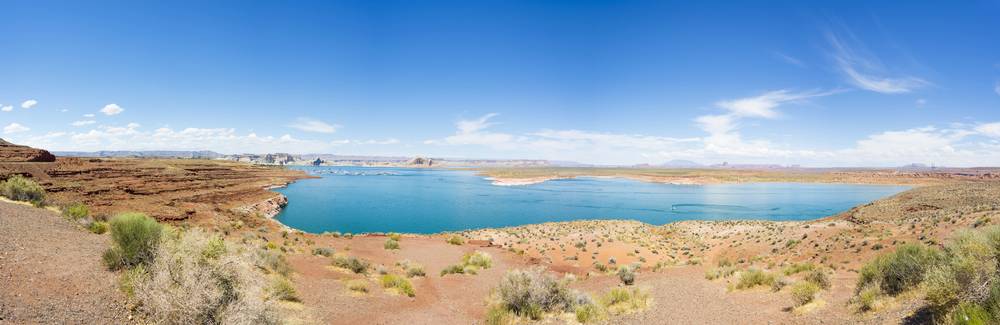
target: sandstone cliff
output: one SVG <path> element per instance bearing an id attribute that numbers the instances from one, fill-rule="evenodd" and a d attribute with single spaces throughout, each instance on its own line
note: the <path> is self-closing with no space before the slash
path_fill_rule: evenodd
<path id="1" fill-rule="evenodd" d="M 32 148 L 27 146 L 17 145 L 8 142 L 0 138 L 0 162 L 54 162 L 56 157 L 46 150 Z"/>

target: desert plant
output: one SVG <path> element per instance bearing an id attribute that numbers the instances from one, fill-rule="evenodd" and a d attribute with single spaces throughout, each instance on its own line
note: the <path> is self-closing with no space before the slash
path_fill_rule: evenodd
<path id="1" fill-rule="evenodd" d="M 370 263 L 353 256 L 336 255 L 332 260 L 332 265 L 349 270 L 354 273 L 359 274 L 366 274 L 370 267 Z"/>
<path id="2" fill-rule="evenodd" d="M 90 214 L 89 209 L 85 204 L 79 203 L 74 203 L 67 206 L 63 209 L 63 215 L 68 219 L 72 220 L 76 220 L 89 217 Z"/>
<path id="3" fill-rule="evenodd" d="M 794 284 L 791 289 L 791 294 L 796 306 L 801 306 L 813 301 L 815 299 L 815 295 L 820 291 L 820 287 L 814 283 L 809 281 L 799 281 Z"/>
<path id="4" fill-rule="evenodd" d="M 622 266 L 618 268 L 617 274 L 622 283 L 626 285 L 630 285 L 634 284 L 636 273 L 635 267 L 630 266 Z"/>
<path id="5" fill-rule="evenodd" d="M 473 266 L 477 267 L 481 269 L 489 269 L 492 265 L 492 257 L 487 253 L 479 251 L 474 251 L 476 252 L 469 253 L 463 256 L 462 260 L 462 264 L 466 266 Z"/>
<path id="6" fill-rule="evenodd" d="M 258 267 L 266 272 L 278 274 L 283 276 L 287 276 L 293 271 L 285 256 L 282 252 L 274 250 L 261 249 L 257 251 L 257 258 L 255 262 Z"/>
<path id="7" fill-rule="evenodd" d="M 391 238 L 384 243 L 384 249 L 389 250 L 396 250 L 400 249 L 400 246 L 399 241 Z"/>
<path id="8" fill-rule="evenodd" d="M 878 300 L 881 293 L 880 285 L 875 283 L 860 289 L 859 291 L 853 300 L 857 305 L 859 310 L 863 312 L 875 310 L 877 307 Z"/>
<path id="9" fill-rule="evenodd" d="M 99 221 L 95 221 L 90 223 L 87 227 L 87 229 L 91 232 L 95 234 L 103 234 L 107 232 L 108 230 L 108 223 L 106 222 Z"/>
<path id="10" fill-rule="evenodd" d="M 37 206 L 42 205 L 45 199 L 45 190 L 37 182 L 19 175 L 14 175 L 2 182 L 0 182 L 0 195 L 12 200 L 17 201 L 29 202 Z"/>
<path id="11" fill-rule="evenodd" d="M 816 285 L 822 289 L 829 289 L 831 286 L 831 282 L 827 273 L 824 269 L 820 268 L 815 268 L 805 275 L 803 279 Z"/>
<path id="12" fill-rule="evenodd" d="M 807 263 L 796 263 L 784 268 L 783 272 L 786 276 L 790 276 L 802 272 L 807 271 L 811 271 L 815 269 L 815 265 L 811 263 L 805 262 Z"/>
<path id="13" fill-rule="evenodd" d="M 598 305 L 591 303 L 587 304 L 583 304 L 579 305 L 575 308 L 574 312 L 577 322 L 582 323 L 589 323 L 598 321 L 604 318 L 604 312 L 600 309 Z"/>
<path id="14" fill-rule="evenodd" d="M 162 226 L 153 219 L 141 213 L 125 213 L 117 216 L 111 220 L 110 224 L 112 247 L 105 252 L 103 256 L 104 262 L 109 269 L 116 270 L 123 268 L 130 268 L 137 265 L 150 263 L 154 257 L 154 253 L 160 241 Z"/>
<path id="15" fill-rule="evenodd" d="M 381 276 L 380 281 L 383 287 L 389 289 L 394 290 L 400 293 L 400 294 L 404 294 L 410 297 L 415 297 L 415 291 L 409 279 L 398 275 L 392 274 L 386 274 Z"/>
<path id="16" fill-rule="evenodd" d="M 402 239 L 401 234 L 397 233 L 392 233 L 388 234 L 389 239 L 397 241 L 399 241 Z"/>
<path id="17" fill-rule="evenodd" d="M 335 252 L 334 248 L 324 247 L 313 248 L 312 253 L 314 255 L 316 255 L 328 257 L 332 256 Z"/>
<path id="18" fill-rule="evenodd" d="M 198 230 L 192 230 L 173 236 L 165 236 L 155 250 L 155 258 L 144 266 L 148 275 L 134 282 L 133 288 L 140 310 L 146 314 L 146 319 L 152 323 L 177 324 L 274 324 L 279 322 L 272 300 L 268 299 L 265 276 L 254 267 L 255 256 L 245 249 L 224 249 L 221 255 L 207 258 L 204 252 L 212 250 L 214 238 Z"/>
<path id="19" fill-rule="evenodd" d="M 749 269 L 740 273 L 738 281 L 736 285 L 736 289 L 746 289 L 758 286 L 772 286 L 777 279 L 775 275 L 758 269 Z"/>
<path id="20" fill-rule="evenodd" d="M 969 320 L 956 323 L 971 324 L 1000 322 L 1000 259 L 1000 226 L 992 226 L 977 230 L 964 231 L 956 235 L 954 239 L 945 246 L 943 261 L 928 272 L 926 279 L 927 302 L 940 314 L 952 313 L 952 320 Z"/>
<path id="21" fill-rule="evenodd" d="M 452 245 L 462 245 L 464 244 L 464 240 L 461 236 L 455 235 L 453 235 L 446 240 L 446 242 Z"/>
<path id="22" fill-rule="evenodd" d="M 646 308 L 649 303 L 650 295 L 637 288 L 628 289 L 626 288 L 613 288 L 599 299 L 600 303 L 610 314 L 615 315 L 625 314 Z"/>
<path id="23" fill-rule="evenodd" d="M 449 274 L 464 274 L 464 267 L 461 265 L 455 264 L 457 265 L 450 265 L 441 270 L 440 275 L 442 277 Z"/>
<path id="24" fill-rule="evenodd" d="M 576 304 L 576 297 L 580 294 L 568 288 L 565 283 L 539 269 L 532 269 L 528 270 L 517 270 L 508 272 L 494 291 L 501 307 L 519 316 L 535 319 L 540 318 L 543 312 L 563 312 L 572 311 Z"/>
<path id="25" fill-rule="evenodd" d="M 514 316 L 512 312 L 500 305 L 493 305 L 487 312 L 485 322 L 488 325 L 506 325 L 514 323 Z"/>
<path id="26" fill-rule="evenodd" d="M 877 257 L 863 266 L 860 272 L 857 288 L 862 288 L 871 283 L 879 283 L 883 293 L 890 295 L 895 295 L 915 287 L 923 281 L 926 272 L 940 260 L 940 255 L 936 250 L 920 245 L 908 244 L 901 246 L 894 252 Z"/>
<path id="27" fill-rule="evenodd" d="M 348 289 L 354 292 L 363 293 L 368 293 L 368 282 L 362 279 L 353 280 L 347 281 L 346 285 Z"/>
<path id="28" fill-rule="evenodd" d="M 270 296 L 276 299 L 286 301 L 299 301 L 297 291 L 291 281 L 282 276 L 277 276 L 272 279 L 271 284 L 268 289 Z"/>

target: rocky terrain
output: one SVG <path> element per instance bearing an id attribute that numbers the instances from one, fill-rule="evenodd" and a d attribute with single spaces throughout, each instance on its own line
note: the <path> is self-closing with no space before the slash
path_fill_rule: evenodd
<path id="1" fill-rule="evenodd" d="M 0 162 L 50 162 L 55 161 L 55 156 L 45 150 L 32 148 L 27 146 L 15 145 L 0 138 Z"/>

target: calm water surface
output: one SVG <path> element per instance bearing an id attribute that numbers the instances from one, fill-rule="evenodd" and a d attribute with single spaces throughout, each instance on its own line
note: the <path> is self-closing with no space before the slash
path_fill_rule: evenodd
<path id="1" fill-rule="evenodd" d="M 507 187 L 497 186 L 469 171 L 389 168 L 339 167 L 300 167 L 305 170 L 323 178 L 298 181 L 278 191 L 289 197 L 289 205 L 275 218 L 288 226 L 308 232 L 337 231 L 354 233 L 379 232 L 432 233 L 447 231 L 585 219 L 633 219 L 656 225 L 682 220 L 762 219 L 771 220 L 803 220 L 820 218 L 908 189 L 904 186 L 780 183 L 700 185 L 676 185 L 649 183 L 623 179 L 589 178 L 550 181 L 535 185 Z"/>

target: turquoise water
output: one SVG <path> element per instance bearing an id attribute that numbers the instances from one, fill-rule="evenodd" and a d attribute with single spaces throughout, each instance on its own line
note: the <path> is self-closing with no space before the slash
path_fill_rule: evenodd
<path id="1" fill-rule="evenodd" d="M 470 171 L 426 169 L 341 167 L 300 167 L 322 178 L 297 181 L 278 191 L 289 197 L 289 205 L 275 218 L 288 226 L 308 232 L 340 231 L 354 233 L 379 232 L 432 233 L 447 231 L 585 219 L 633 219 L 656 225 L 682 220 L 761 219 L 772 220 L 803 220 L 820 218 L 908 189 L 902 186 L 778 183 L 699 185 L 675 185 L 651 183 L 623 179 L 591 178 L 556 180 L 528 186 L 496 186 Z"/>

